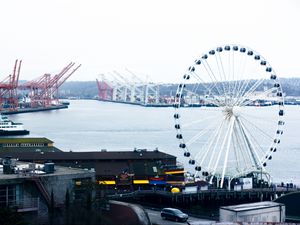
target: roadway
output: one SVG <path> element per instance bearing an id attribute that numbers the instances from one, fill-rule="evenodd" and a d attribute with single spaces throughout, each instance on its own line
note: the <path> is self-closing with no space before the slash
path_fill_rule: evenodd
<path id="1" fill-rule="evenodd" d="M 195 218 L 197 217 L 190 217 L 189 215 L 189 220 L 188 218 L 187 222 L 178 222 L 166 220 L 163 220 L 160 215 L 160 211 L 155 210 L 151 209 L 145 209 L 147 212 L 151 222 L 154 225 L 185 225 L 183 224 L 192 225 L 199 225 L 214 224 L 217 222 L 215 221 L 210 220 Z"/>

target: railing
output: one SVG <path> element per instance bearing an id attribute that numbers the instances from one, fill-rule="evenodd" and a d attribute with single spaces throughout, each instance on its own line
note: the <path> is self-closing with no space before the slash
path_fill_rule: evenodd
<path id="1" fill-rule="evenodd" d="M 36 211 L 38 211 L 39 207 L 39 198 L 23 198 L 25 199 L 14 200 L 2 201 L 0 202 L 0 206 L 4 206 L 10 208 L 14 208 L 19 212 Z"/>
<path id="2" fill-rule="evenodd" d="M 144 195 L 155 194 L 167 196 L 185 195 L 204 194 L 231 194 L 238 193 L 236 194 L 243 193 L 262 193 L 260 192 L 267 193 L 290 192 L 294 192 L 299 191 L 298 189 L 289 189 L 288 191 L 285 189 L 280 189 L 264 188 L 262 189 L 258 188 L 255 188 L 251 189 L 235 191 L 233 190 L 219 189 L 198 190 L 196 192 L 188 193 L 178 192 L 180 193 L 173 193 L 169 191 L 161 190 L 138 190 L 130 192 L 124 192 L 120 193 L 120 192 L 112 194 L 108 194 L 107 197 L 110 198 L 120 198 L 133 197 L 139 195 Z"/>
<path id="3" fill-rule="evenodd" d="M 182 163 L 177 162 L 176 165 L 172 164 L 163 165 L 163 169 L 167 170 L 180 169 L 184 169 L 184 167 Z"/>
<path id="4" fill-rule="evenodd" d="M 50 196 L 48 192 L 43 183 L 43 178 L 40 176 L 32 176 L 31 179 L 33 180 L 37 187 L 40 192 L 44 198 L 48 206 L 50 206 L 51 202 Z"/>

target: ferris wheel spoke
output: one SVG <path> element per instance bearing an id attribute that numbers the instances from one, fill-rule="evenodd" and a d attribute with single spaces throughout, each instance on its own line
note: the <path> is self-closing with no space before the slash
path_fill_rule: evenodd
<path id="1" fill-rule="evenodd" d="M 241 89 L 239 89 L 238 94 L 236 99 L 237 99 L 236 103 L 240 103 L 238 102 L 245 96 L 249 90 L 255 86 L 256 82 L 251 86 L 251 81 L 253 84 L 253 80 L 251 79 L 247 79 L 242 82 L 244 84 L 241 87 Z M 248 91 L 247 90 L 248 88 Z"/>
<path id="2" fill-rule="evenodd" d="M 230 93 L 231 89 L 231 85 L 230 81 L 231 77 L 231 64 L 230 51 L 227 51 L 227 57 L 228 61 L 226 62 L 227 64 L 227 73 L 226 71 L 227 77 L 226 75 L 228 88 L 228 93 Z"/>
<path id="3" fill-rule="evenodd" d="M 233 138 L 232 144 L 233 142 L 232 147 L 234 155 L 234 161 L 235 159 L 236 168 L 235 166 L 236 171 L 240 172 L 240 169 L 238 168 L 241 168 L 240 165 L 239 161 L 240 163 L 239 157 L 240 157 L 237 145 L 236 144 L 235 137 L 236 139 L 236 134 L 237 133 L 233 132 L 233 136 L 232 140 Z"/>
<path id="4" fill-rule="evenodd" d="M 187 123 L 182 125 L 182 128 L 186 128 L 196 124 L 198 124 L 211 119 L 218 118 L 218 116 L 216 115 L 213 116 L 205 117 L 199 120 L 196 120 L 192 122 Z"/>
<path id="5" fill-rule="evenodd" d="M 272 137 L 259 127 L 257 126 L 249 120 L 243 116 L 241 114 L 240 117 L 248 123 L 263 135 L 271 141 L 272 139 L 273 141 L 273 137 Z"/>
<path id="6" fill-rule="evenodd" d="M 236 134 L 238 142 L 240 147 L 239 149 L 244 161 L 245 165 L 247 165 L 247 169 L 250 165 L 251 168 L 253 166 L 253 162 L 251 154 L 249 148 L 248 143 L 244 136 L 242 130 L 241 132 L 240 127 L 238 123 L 236 123 Z"/>
<path id="7" fill-rule="evenodd" d="M 237 119 L 238 128 L 240 132 L 239 132 L 241 136 L 246 148 L 245 149 L 248 154 L 249 154 L 249 158 L 252 164 L 254 163 L 255 168 L 256 167 L 260 166 L 259 165 L 258 161 L 259 157 L 257 157 L 254 151 L 254 148 L 247 135 L 246 134 L 244 129 L 239 119 Z"/>
<path id="8" fill-rule="evenodd" d="M 257 88 L 263 81 L 264 83 L 264 79 L 260 79 L 256 81 L 249 89 L 250 90 L 246 90 L 246 88 L 243 92 L 239 93 L 241 94 L 238 98 L 238 102 L 237 100 L 238 105 L 239 105 L 252 94 L 253 94 L 254 90 L 255 92 Z M 248 82 L 247 86 L 247 88 L 249 84 Z"/>
<path id="9" fill-rule="evenodd" d="M 257 80 L 253 86 L 244 94 L 240 93 L 243 94 L 238 98 L 237 105 L 241 106 L 240 105 L 244 102 L 243 101 L 253 94 L 254 90 L 255 92 L 256 90 L 259 86 L 260 85 L 266 80 L 263 79 L 259 79 L 261 80 Z"/>
<path id="10" fill-rule="evenodd" d="M 215 176 L 217 169 L 218 166 L 220 162 L 220 159 L 223 152 L 224 154 L 224 148 L 229 134 L 231 129 L 230 130 L 231 126 L 229 125 L 226 132 L 221 145 L 218 156 L 217 157 L 217 158 L 213 167 L 212 176 Z"/>
<path id="11" fill-rule="evenodd" d="M 223 105 L 223 104 L 219 98 L 215 97 L 213 99 L 209 99 L 205 98 L 204 102 L 205 100 L 206 103 L 214 105 L 218 107 L 222 107 Z"/>
<path id="12" fill-rule="evenodd" d="M 233 135 L 233 144 L 234 154 L 236 162 L 236 168 L 235 168 L 238 173 L 240 173 L 243 167 L 249 167 L 249 161 L 251 167 L 251 162 L 250 155 L 247 153 L 249 152 L 244 150 L 248 148 L 246 148 L 244 143 L 239 139 L 239 134 L 238 136 L 239 131 L 236 123 L 235 123 Z M 247 161 L 246 156 L 250 157 L 249 158 Z"/>
<path id="13" fill-rule="evenodd" d="M 276 92 L 276 88 L 273 87 L 273 88 L 268 89 L 265 91 L 261 93 L 254 95 L 249 95 L 248 98 L 249 100 L 244 101 L 240 106 L 245 106 L 249 105 L 258 100 L 267 99 L 269 95 L 273 93 L 275 90 Z"/>
<path id="14" fill-rule="evenodd" d="M 193 76 L 194 75 L 193 77 L 197 79 L 200 83 L 198 83 L 202 85 L 207 92 L 207 93 L 211 94 L 214 89 L 220 94 L 220 93 L 217 87 L 217 83 L 216 82 L 212 80 L 212 82 L 210 83 L 210 87 L 207 87 L 208 84 L 209 86 L 209 83 L 204 81 L 196 72 L 192 72 Z M 205 84 L 207 85 L 204 85 Z"/>
<path id="15" fill-rule="evenodd" d="M 210 153 L 215 135 L 211 135 L 213 136 L 210 136 L 209 140 L 204 144 L 203 144 L 201 148 L 195 157 L 195 159 L 197 162 L 200 161 L 199 165 L 203 165 L 204 163 L 205 160 L 206 162 L 209 153 Z M 205 168 L 208 170 L 209 170 L 209 167 Z"/>
<path id="16" fill-rule="evenodd" d="M 260 151 L 260 160 L 261 162 L 263 158 L 266 154 L 266 149 L 263 149 L 261 145 L 262 142 L 257 140 L 254 136 L 252 133 L 255 133 L 257 132 L 253 132 L 251 133 L 247 127 L 246 125 L 245 128 L 247 132 L 251 137 L 252 141 L 253 139 L 252 143 L 256 143 L 254 144 L 258 147 L 256 149 Z M 274 139 L 268 135 L 260 129 L 257 127 L 255 128 L 260 130 L 259 131 L 263 134 L 265 138 L 269 140 L 266 141 L 270 141 Z M 259 136 L 258 134 L 257 136 Z"/>
<path id="17" fill-rule="evenodd" d="M 242 67 L 242 71 L 240 79 L 240 83 L 239 87 L 237 91 L 236 99 L 240 99 L 245 93 L 249 85 L 252 80 L 246 77 L 245 76 L 245 72 L 248 67 L 249 56 L 248 58 L 246 54 L 245 53 L 243 58 L 244 60 Z"/>
<path id="18" fill-rule="evenodd" d="M 188 141 L 187 140 L 186 144 L 188 147 L 191 145 L 204 135 L 209 132 L 209 130 L 215 126 L 215 123 L 212 124 L 199 132 L 195 135 Z"/>
<path id="19" fill-rule="evenodd" d="M 259 155 L 254 147 L 254 146 L 249 137 L 251 135 L 247 135 L 245 127 L 242 122 L 241 120 L 237 119 L 237 121 L 239 124 L 243 135 L 246 141 L 248 146 L 253 160 L 255 164 L 255 166 L 258 170 L 258 168 L 263 168 L 263 166 L 260 160 L 260 159 Z"/>
<path id="20" fill-rule="evenodd" d="M 222 95 L 222 92 L 219 90 L 218 85 L 218 81 L 219 81 L 215 76 L 211 68 L 207 62 L 206 59 L 204 62 L 203 60 L 203 65 L 212 82 L 218 93 L 218 95 Z"/>
<path id="21" fill-rule="evenodd" d="M 255 129 L 255 132 L 257 132 L 258 136 L 262 137 L 261 135 L 267 139 L 269 140 L 272 139 L 272 135 L 270 135 L 270 130 L 275 129 L 279 125 L 275 124 L 274 124 L 273 120 L 276 119 L 275 117 L 265 118 L 265 114 L 259 110 L 256 111 L 258 112 L 253 111 L 254 114 L 254 112 L 258 115 L 254 115 L 247 112 L 244 112 L 238 117 L 244 121 L 244 123 L 247 123 L 247 127 L 251 127 L 251 129 Z M 261 113 L 262 115 L 259 114 Z"/>
<path id="22" fill-rule="evenodd" d="M 233 135 L 234 133 L 233 140 L 233 146 L 235 154 L 236 164 L 236 171 L 241 172 L 242 165 L 245 165 L 245 167 L 249 167 L 249 161 L 251 160 L 246 160 L 246 156 L 250 157 L 249 156 L 248 152 L 245 153 L 243 149 L 245 149 L 244 144 L 239 138 L 237 125 L 235 122 L 234 130 Z"/>
<path id="23" fill-rule="evenodd" d="M 195 93 L 190 92 L 189 93 L 194 95 L 192 96 L 195 96 L 199 98 L 199 100 L 203 100 L 206 104 L 209 103 L 207 104 L 211 104 L 218 107 L 221 107 L 223 104 L 219 99 L 217 96 L 213 96 L 213 99 L 209 99 L 202 96 Z"/>
<path id="24" fill-rule="evenodd" d="M 219 52 L 215 55 L 215 59 L 218 67 L 218 71 L 220 76 L 220 81 L 222 84 L 224 92 L 224 96 L 227 96 L 228 94 L 228 90 L 226 90 L 226 87 L 224 83 L 225 83 L 226 79 L 226 77 L 223 64 L 222 61 L 222 57 L 221 59 L 220 54 Z"/>
<path id="25" fill-rule="evenodd" d="M 222 135 L 222 130 L 224 126 L 224 121 L 223 121 L 216 134 L 217 134 L 215 144 L 213 149 L 212 154 L 209 161 L 208 166 L 208 170 L 211 170 L 212 163 L 216 156 L 218 143 L 220 143 L 221 133 Z"/>
<path id="26" fill-rule="evenodd" d="M 233 86 L 232 89 L 232 93 L 234 96 L 234 91 L 236 87 L 236 84 L 235 71 L 236 66 L 235 65 L 236 61 L 235 63 L 235 51 L 232 51 L 232 83 L 233 81 L 232 86 Z"/>
<path id="27" fill-rule="evenodd" d="M 214 58 L 216 62 L 217 68 L 217 70 L 219 75 L 218 84 L 219 82 L 223 89 L 223 96 L 225 96 L 226 98 L 227 94 L 227 90 L 226 90 L 224 82 L 226 80 L 223 77 L 224 73 L 224 69 L 223 68 L 222 62 L 219 62 L 220 57 L 216 57 L 218 56 L 217 55 L 219 56 L 219 54 L 216 55 L 216 54 L 214 54 Z"/>
<path id="28" fill-rule="evenodd" d="M 217 143 L 220 138 L 221 133 L 223 125 L 224 125 L 224 121 L 222 121 L 220 125 L 216 131 L 216 132 L 213 133 L 206 144 L 207 145 L 203 145 L 201 149 L 195 157 L 196 160 L 201 159 L 200 164 L 201 165 L 203 165 L 205 160 L 206 160 L 207 156 L 207 154 L 211 151 L 211 147 L 212 148 L 214 143 Z M 209 170 L 211 162 L 214 157 L 215 150 L 217 145 L 215 144 L 213 150 L 212 150 L 212 154 L 209 161 L 207 168 Z M 200 153 L 205 152 L 202 154 Z M 206 147 L 207 146 L 209 147 Z M 204 149 L 206 150 L 203 150 Z"/>
<path id="29" fill-rule="evenodd" d="M 225 173 L 228 166 L 228 159 L 229 151 L 231 143 L 233 128 L 235 121 L 235 117 L 231 117 L 230 127 L 228 140 L 227 141 L 227 145 L 225 154 L 225 158 L 224 160 L 222 173 L 221 180 L 221 189 L 223 186 L 224 179 L 225 177 Z"/>
<path id="30" fill-rule="evenodd" d="M 242 53 L 241 58 L 238 69 L 238 74 L 240 74 L 240 76 L 235 89 L 234 92 L 235 93 L 234 97 L 236 100 L 238 96 L 240 91 L 241 91 L 241 86 L 243 83 L 244 78 L 245 80 L 244 75 L 245 77 L 245 71 L 248 60 L 247 60 L 248 58 L 246 54 L 244 53 Z"/>
<path id="31" fill-rule="evenodd" d="M 273 106 L 259 107 L 247 106 L 243 106 L 245 107 L 241 107 L 241 112 L 239 116 L 241 116 L 247 119 L 248 118 L 254 121 L 254 120 L 260 123 L 268 123 L 272 122 L 273 118 L 264 118 L 266 113 L 265 109 L 270 108 L 274 107 Z M 260 111 L 263 110 L 265 111 Z"/>
<path id="32" fill-rule="evenodd" d="M 226 95 L 226 92 L 224 88 L 224 93 L 225 94 L 221 95 L 221 92 L 218 87 L 218 82 L 211 80 L 213 82 L 209 83 L 205 82 L 196 72 L 192 72 L 192 73 L 196 79 L 200 82 L 201 86 L 205 89 L 208 94 L 208 96 L 213 97 L 213 99 L 204 98 L 203 100 L 211 104 L 213 104 L 220 107 L 224 105 L 223 100 L 221 100 L 221 97 L 225 97 L 223 96 Z M 191 91 L 187 91 L 197 96 L 201 99 L 201 95 L 199 95 L 194 89 Z M 210 85 L 209 86 L 209 87 L 206 86 Z M 204 85 L 205 84 L 207 85 Z"/>
<path id="33" fill-rule="evenodd" d="M 235 83 L 235 59 L 234 54 L 235 56 L 235 51 L 228 51 L 229 56 L 228 57 L 228 65 L 229 63 L 228 67 L 229 71 L 228 72 L 228 83 L 230 96 L 232 96 L 234 91 Z"/>
<path id="34" fill-rule="evenodd" d="M 248 168 L 253 166 L 253 161 L 251 157 L 250 152 L 249 152 L 246 140 L 242 137 L 241 132 L 238 126 L 236 122 L 235 131 L 235 135 L 237 144 L 235 145 L 239 147 L 237 151 L 237 152 L 241 152 L 239 153 L 241 160 L 240 166 L 241 165 L 245 165 L 241 168 Z M 240 171 L 240 167 L 239 169 Z"/>
<path id="35" fill-rule="evenodd" d="M 197 93 L 197 90 L 194 89 L 195 90 L 190 91 L 192 90 L 186 90 L 186 93 L 190 95 L 189 96 L 199 97 L 198 98 L 200 101 L 201 99 L 207 102 L 208 103 L 212 104 L 216 106 L 220 107 L 221 105 L 217 98 L 216 99 L 212 99 L 202 98 L 204 97 Z M 208 88 L 207 90 L 209 90 Z"/>
<path id="36" fill-rule="evenodd" d="M 235 104 L 237 105 L 241 100 L 249 85 L 251 81 L 250 79 L 245 79 L 247 80 L 242 81 L 242 84 L 240 88 L 237 93 Z"/>

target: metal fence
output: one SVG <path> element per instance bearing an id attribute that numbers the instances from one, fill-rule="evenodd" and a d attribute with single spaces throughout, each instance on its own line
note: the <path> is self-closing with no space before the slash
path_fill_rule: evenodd
<path id="1" fill-rule="evenodd" d="M 26 198 L 22 199 L 16 200 L 0 201 L 0 206 L 2 207 L 6 207 L 10 208 L 15 209 L 19 212 L 32 211 L 38 211 L 39 209 L 39 198 Z"/>

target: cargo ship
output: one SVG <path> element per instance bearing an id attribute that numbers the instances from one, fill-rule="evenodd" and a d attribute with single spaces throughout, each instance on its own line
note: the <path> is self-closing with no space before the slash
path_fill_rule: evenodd
<path id="1" fill-rule="evenodd" d="M 8 119 L 8 117 L 1 114 L 0 117 L 0 136 L 4 136 L 19 135 L 28 135 L 29 133 L 29 131 L 24 129 L 22 123 L 15 123 L 12 121 Z"/>

